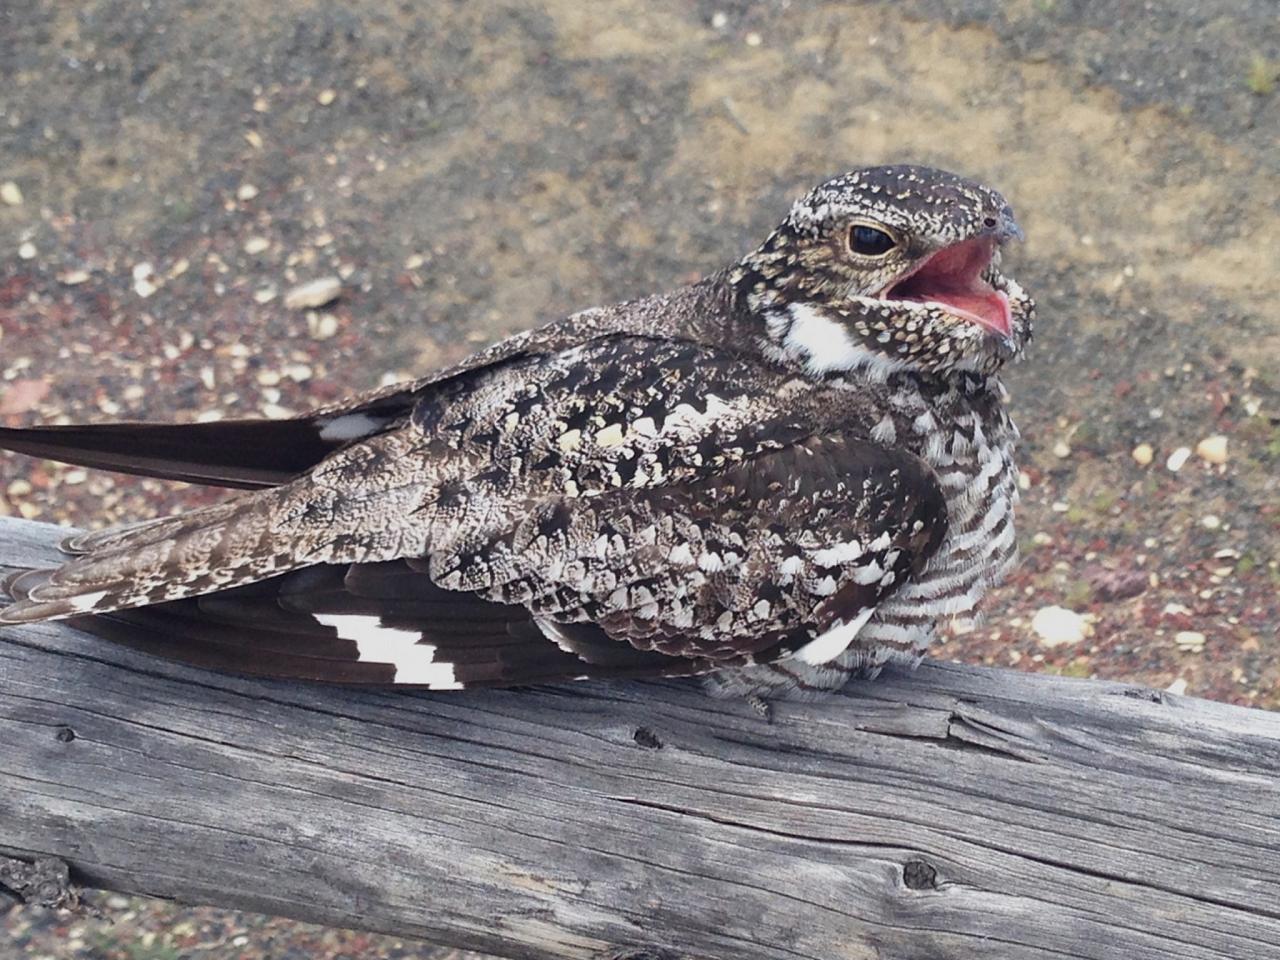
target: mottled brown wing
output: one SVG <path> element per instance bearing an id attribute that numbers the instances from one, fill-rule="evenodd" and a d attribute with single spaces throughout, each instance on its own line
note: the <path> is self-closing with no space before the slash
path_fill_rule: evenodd
<path id="1" fill-rule="evenodd" d="M 398 429 L 350 443 L 289 484 L 253 492 L 185 515 L 73 538 L 66 547 L 79 555 L 58 568 L 25 573 L 12 582 L 20 600 L 0 610 L 0 622 L 20 622 L 150 605 L 258 582 L 289 570 L 326 563 L 368 562 L 432 555 L 438 580 L 446 588 L 481 591 L 506 575 L 487 563 L 484 551 L 539 504 L 557 496 L 589 499 L 609 491 L 673 488 L 813 433 L 811 411 L 779 398 L 780 377 L 726 353 L 687 343 L 636 336 L 618 336 L 575 345 L 551 356 L 529 357 L 456 378 L 424 394 Z"/>
<path id="2" fill-rule="evenodd" d="M 572 500 L 549 499 L 484 551 L 492 568 L 508 571 L 505 580 L 488 588 L 489 597 L 528 606 L 544 625 L 591 622 L 635 648 L 722 664 L 752 662 L 786 656 L 842 627 L 850 639 L 882 598 L 919 571 L 944 539 L 947 521 L 944 499 L 932 471 L 913 455 L 843 433 L 809 437 L 680 486 Z"/>
<path id="3" fill-rule="evenodd" d="M 315 566 L 230 591 L 77 621 L 95 632 L 166 657 L 233 672 L 354 684 L 391 684 L 446 689 L 476 686 L 505 686 L 583 678 L 688 675 L 736 664 L 770 661 L 840 640 L 842 627 L 851 635 L 887 593 L 920 569 L 941 540 L 946 521 L 936 483 L 918 459 L 858 439 L 838 436 L 809 439 L 682 488 L 636 494 L 621 490 L 589 500 L 548 500 L 492 541 L 488 555 L 494 567 L 524 571 L 486 589 L 490 598 L 441 588 L 428 572 L 437 560 Z M 504 592 L 512 603 L 491 599 Z"/>

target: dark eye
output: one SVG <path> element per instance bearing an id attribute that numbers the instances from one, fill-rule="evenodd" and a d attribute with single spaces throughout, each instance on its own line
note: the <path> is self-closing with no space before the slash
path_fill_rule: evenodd
<path id="1" fill-rule="evenodd" d="M 852 251 L 857 254 L 865 256 L 881 256 L 897 246 L 894 238 L 884 231 L 870 226 L 859 224 L 853 226 L 850 231 L 849 244 Z"/>

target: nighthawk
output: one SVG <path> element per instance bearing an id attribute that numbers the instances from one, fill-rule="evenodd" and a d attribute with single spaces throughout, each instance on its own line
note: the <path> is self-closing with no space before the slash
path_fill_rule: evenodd
<path id="1" fill-rule="evenodd" d="M 1034 303 L 1000 268 L 1001 247 L 1021 234 L 1001 194 L 955 175 L 919 166 L 859 169 L 825 182 L 804 196 L 758 248 L 718 273 L 673 292 L 583 312 L 505 340 L 442 372 L 279 421 L 56 426 L 0 430 L 0 446 L 65 462 L 247 490 L 213 507 L 69 538 L 65 564 L 9 577 L 3 624 L 74 617 L 87 629 L 162 655 L 233 672 L 358 684 L 392 684 L 447 689 L 580 679 L 707 674 L 714 692 L 769 697 L 839 687 L 853 672 L 920 657 L 939 619 L 968 612 L 1014 562 L 1015 430 L 1003 408 L 999 369 L 1021 352 L 1031 333 Z"/>

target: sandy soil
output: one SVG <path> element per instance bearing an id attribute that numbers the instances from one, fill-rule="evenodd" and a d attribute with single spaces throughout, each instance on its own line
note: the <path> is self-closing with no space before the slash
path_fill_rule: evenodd
<path id="1" fill-rule="evenodd" d="M 0 9 L 0 411 L 3 422 L 266 414 L 276 416 L 456 359 L 490 340 L 571 310 L 679 284 L 742 254 L 784 213 L 792 196 L 816 180 L 857 164 L 907 160 L 949 167 L 994 183 L 1012 199 L 1030 239 L 1010 262 L 1042 304 L 1038 342 L 1007 379 L 1024 438 L 1023 566 L 990 604 L 986 623 L 956 631 L 939 655 L 1083 676 L 1115 677 L 1259 707 L 1280 708 L 1280 316 L 1280 150 L 1280 29 L 1271 0 L 1092 4 L 1074 0 L 918 0 L 901 3 L 608 2 L 365 4 L 356 11 L 316 2 L 139 5 L 115 0 L 6 0 Z M 113 923 L 12 911 L 0 957 L 427 956 L 427 948 L 280 921 L 125 898 L 99 899 Z M 0 457 L 0 512 L 93 526 L 209 500 L 207 492 Z M 287 309 L 284 296 L 296 283 L 331 275 L 342 279 L 343 297 L 318 312 Z M 1077 640 L 1038 631 L 1048 606 L 1079 614 Z"/>

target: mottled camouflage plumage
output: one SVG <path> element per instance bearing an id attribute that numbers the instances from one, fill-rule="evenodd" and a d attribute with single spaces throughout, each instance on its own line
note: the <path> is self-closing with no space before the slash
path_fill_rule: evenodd
<path id="1" fill-rule="evenodd" d="M 736 265 L 673 293 L 586 312 L 504 341 L 449 370 L 280 422 L 49 428 L 0 431 L 0 445 L 80 463 L 251 489 L 204 511 L 72 539 L 67 564 L 12 578 L 0 623 L 77 616 L 91 629 L 157 652 L 224 669 L 355 683 L 404 683 L 441 688 L 573 678 L 715 673 L 715 690 L 767 695 L 837 686 L 854 670 L 918 656 L 939 617 L 967 613 L 1013 560 L 1014 429 L 1003 412 L 996 372 L 1029 338 L 1032 304 L 998 269 L 998 248 L 1017 229 L 1000 195 L 950 174 L 908 166 L 854 171 L 804 197 L 763 245 Z M 859 253 L 860 237 L 890 249 Z"/>

